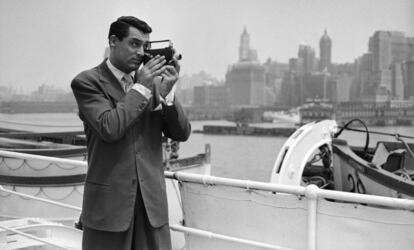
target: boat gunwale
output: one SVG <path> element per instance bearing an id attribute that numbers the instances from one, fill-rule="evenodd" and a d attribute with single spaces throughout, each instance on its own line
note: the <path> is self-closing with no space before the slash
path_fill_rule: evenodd
<path id="1" fill-rule="evenodd" d="M 379 167 L 374 164 L 367 161 L 356 154 L 349 145 L 345 144 L 334 144 L 332 145 L 333 153 L 346 160 L 349 166 L 351 167 L 373 181 L 385 186 L 387 186 L 401 193 L 414 197 L 414 181 L 407 180 Z M 357 166 L 354 165 L 357 164 Z"/>

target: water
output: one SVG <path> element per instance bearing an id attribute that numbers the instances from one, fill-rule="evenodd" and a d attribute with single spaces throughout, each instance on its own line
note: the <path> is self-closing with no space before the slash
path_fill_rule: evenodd
<path id="1" fill-rule="evenodd" d="M 186 157 L 195 155 L 204 151 L 204 145 L 207 143 L 211 145 L 212 157 L 212 175 L 216 176 L 232 178 L 247 179 L 258 181 L 269 181 L 274 162 L 280 149 L 287 138 L 281 137 L 267 137 L 245 136 L 223 135 L 208 135 L 192 133 L 188 141 L 180 144 L 180 157 Z M 0 114 L 0 127 L 10 128 L 40 132 L 74 130 L 82 130 L 82 126 L 81 122 L 75 113 L 60 113 L 56 114 Z M 369 127 L 370 131 L 379 131 L 391 133 L 399 133 L 403 135 L 414 135 L 414 127 L 410 126 L 404 127 Z M 365 146 L 365 134 L 345 131 L 341 137 L 348 139 L 351 145 Z M 204 124 L 233 125 L 233 123 L 224 121 L 192 121 L 192 130 L 201 129 Z M 377 140 L 389 140 L 393 138 L 370 134 L 370 146 L 374 146 Z M 30 123 L 30 126 L 23 125 L 23 123 Z"/>

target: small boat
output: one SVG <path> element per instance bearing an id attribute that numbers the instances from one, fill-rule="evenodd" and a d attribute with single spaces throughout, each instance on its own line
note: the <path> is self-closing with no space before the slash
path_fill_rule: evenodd
<path id="1" fill-rule="evenodd" d="M 414 144 L 406 142 L 399 134 L 396 141 L 378 141 L 373 149 L 369 147 L 369 130 L 361 120 L 354 120 L 347 123 L 342 129 L 338 130 L 336 122 L 331 120 L 317 122 L 309 123 L 301 128 L 286 142 L 281 151 L 273 169 L 271 181 L 275 183 L 282 183 L 290 185 L 300 185 L 312 183 L 324 188 L 333 190 L 401 198 L 414 198 L 414 154 L 412 150 Z M 367 136 L 362 136 L 366 142 L 364 147 L 357 147 L 349 145 L 346 140 L 339 137 L 343 130 L 355 121 L 359 121 L 366 130 L 356 130 L 364 133 Z M 322 162 L 318 165 L 314 163 L 310 158 L 317 158 Z M 305 157 L 296 157 L 299 151 Z"/>
<path id="2" fill-rule="evenodd" d="M 407 198 L 414 199 L 414 154 L 412 150 L 414 143 L 408 143 L 399 135 L 395 135 L 396 141 L 377 141 L 375 148 L 368 148 L 369 138 L 368 130 L 366 130 L 367 136 L 367 142 L 365 148 L 349 146 L 346 140 L 336 139 L 332 140 L 333 160 L 332 169 L 335 186 L 335 190 L 377 195 L 390 197 Z"/>
<path id="3" fill-rule="evenodd" d="M 330 120 L 307 123 L 299 129 L 283 144 L 274 165 L 269 183 L 184 173 L 166 173 L 166 177 L 178 180 L 181 184 L 180 188 L 183 207 L 184 223 L 172 225 L 170 229 L 185 233 L 187 249 L 227 249 L 319 249 L 413 249 L 412 236 L 414 232 L 414 200 L 385 195 L 379 195 L 357 193 L 353 190 L 334 190 L 341 185 L 333 181 L 344 179 L 340 170 L 348 167 L 337 163 L 332 157 L 342 157 L 335 148 L 345 144 L 339 144 L 335 137 L 338 133 L 337 122 Z M 394 164 L 393 155 L 398 151 L 390 154 L 392 158 L 386 160 L 384 165 L 372 166 L 372 161 L 366 166 L 383 175 L 399 182 L 397 186 L 381 183 L 391 189 L 408 187 L 404 192 L 409 196 L 410 182 L 405 174 L 386 173 L 377 168 L 386 166 L 388 161 L 398 172 L 400 165 Z M 352 163 L 352 170 L 360 175 L 370 173 L 359 166 Z M 391 145 L 380 143 L 377 150 L 391 150 Z M 353 155 L 349 152 L 351 159 L 362 163 L 357 154 Z M 372 189 L 366 188 L 365 193 Z"/>
<path id="4" fill-rule="evenodd" d="M 275 164 L 271 182 L 298 185 L 312 182 L 320 187 L 341 191 L 401 198 L 414 198 L 414 154 L 412 150 L 414 144 L 406 142 L 399 134 L 396 141 L 377 141 L 375 148 L 369 148 L 369 130 L 362 121 L 357 119 L 347 123 L 342 129 L 338 131 L 336 122 L 331 120 L 309 123 L 297 131 L 284 145 Z M 347 141 L 337 137 L 355 121 L 360 122 L 366 130 L 356 130 L 364 133 L 366 142 L 364 147 L 350 146 Z M 317 165 L 309 158 L 317 158 L 323 162 Z M 297 152 L 302 152 L 303 157 L 294 157 Z"/>
<path id="5" fill-rule="evenodd" d="M 80 230 L 60 224 L 36 218 L 26 218 L 24 219 L 20 219 L 4 221 L 0 221 L 0 249 L 35 249 L 39 250 L 54 249 L 81 249 L 82 233 Z"/>
<path id="6" fill-rule="evenodd" d="M 23 133 L 18 132 L 5 135 L 0 135 L 0 150 L 12 152 L 21 153 L 39 156 L 46 156 L 85 161 L 87 158 L 87 151 L 86 146 L 62 143 L 45 140 L 44 135 L 36 133 Z M 29 158 L 25 159 L 11 156 L 0 155 L 0 181 L 13 183 L 13 178 L 22 177 L 30 179 L 30 177 L 43 177 L 75 175 L 80 175 L 85 174 L 85 167 L 73 166 L 71 164 L 57 163 L 52 164 L 44 161 L 33 158 Z M 55 139 L 58 137 L 50 137 Z"/>
<path id="7" fill-rule="evenodd" d="M 0 150 L 4 150 L 22 153 L 64 158 L 80 160 L 86 160 L 87 156 L 87 150 L 83 131 L 61 132 L 52 132 L 48 133 L 44 132 L 31 132 L 7 129 L 2 129 L 0 133 Z M 31 163 L 32 166 L 36 165 L 35 163 Z M 0 167 L 0 173 L 1 171 L 1 165 Z"/>
<path id="8" fill-rule="evenodd" d="M 0 218 L 7 221 L 34 217 L 60 223 L 66 226 L 72 226 L 79 218 L 82 203 L 84 182 L 86 176 L 87 162 L 76 160 L 13 152 L 0 150 L 0 171 Z M 194 173 L 210 175 L 210 146 L 206 145 L 204 153 L 188 158 L 178 158 L 176 150 L 169 150 L 165 167 L 168 171 Z M 167 198 L 168 198 L 170 221 L 176 223 L 182 219 L 182 212 L 179 193 L 178 182 L 171 180 L 166 180 Z M 172 233 L 174 245 L 177 249 L 185 245 L 184 236 L 178 233 Z"/>

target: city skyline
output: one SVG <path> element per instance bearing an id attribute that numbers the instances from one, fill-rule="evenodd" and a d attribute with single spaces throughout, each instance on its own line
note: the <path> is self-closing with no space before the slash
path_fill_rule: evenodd
<path id="1" fill-rule="evenodd" d="M 106 44 L 107 30 L 111 21 L 121 15 L 135 15 L 144 19 L 154 28 L 152 39 L 170 38 L 179 51 L 183 54 L 182 74 L 192 75 L 202 70 L 220 80 L 224 79 L 228 66 L 237 62 L 239 39 L 245 27 L 250 35 L 252 49 L 256 50 L 261 64 L 269 58 L 286 64 L 289 59 L 297 57 L 299 44 L 306 43 L 315 49 L 315 54 L 319 57 L 319 40 L 326 29 L 332 41 L 332 63 L 352 62 L 368 50 L 368 39 L 378 30 L 395 30 L 403 32 L 409 37 L 414 37 L 414 18 L 411 14 L 414 10 L 414 1 L 331 1 L 325 0 L 311 1 L 224 1 L 188 1 L 184 0 L 166 1 L 123 1 L 121 5 L 114 1 L 103 1 L 99 8 L 95 7 L 96 1 L 83 2 L 73 1 L 64 4 L 49 0 L 33 1 L 18 1 L 2 0 L 0 4 L 0 27 L 2 32 L 9 35 L 0 37 L 0 85 L 11 85 L 32 91 L 42 84 L 49 84 L 68 89 L 70 81 L 80 71 L 97 65 L 102 58 Z M 166 11 L 173 17 L 171 21 L 165 21 Z M 24 29 L 28 24 L 31 29 Z"/>

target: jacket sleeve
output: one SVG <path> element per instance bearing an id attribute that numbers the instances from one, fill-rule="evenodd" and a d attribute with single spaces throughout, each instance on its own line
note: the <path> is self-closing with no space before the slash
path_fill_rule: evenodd
<path id="1" fill-rule="evenodd" d="M 142 95 L 136 91 L 129 91 L 127 95 L 114 104 L 102 86 L 98 81 L 89 80 L 87 79 L 76 78 L 71 82 L 71 87 L 78 105 L 80 115 L 81 115 L 86 123 L 99 135 L 101 139 L 107 142 L 114 142 L 122 138 L 125 133 L 126 129 L 130 127 L 140 116 L 146 108 L 149 101 Z"/>
<path id="2" fill-rule="evenodd" d="M 191 131 L 191 125 L 184 111 L 177 98 L 174 98 L 174 105 L 169 106 L 163 104 L 163 132 L 165 136 L 174 140 L 179 141 L 185 141 L 189 138 Z"/>

